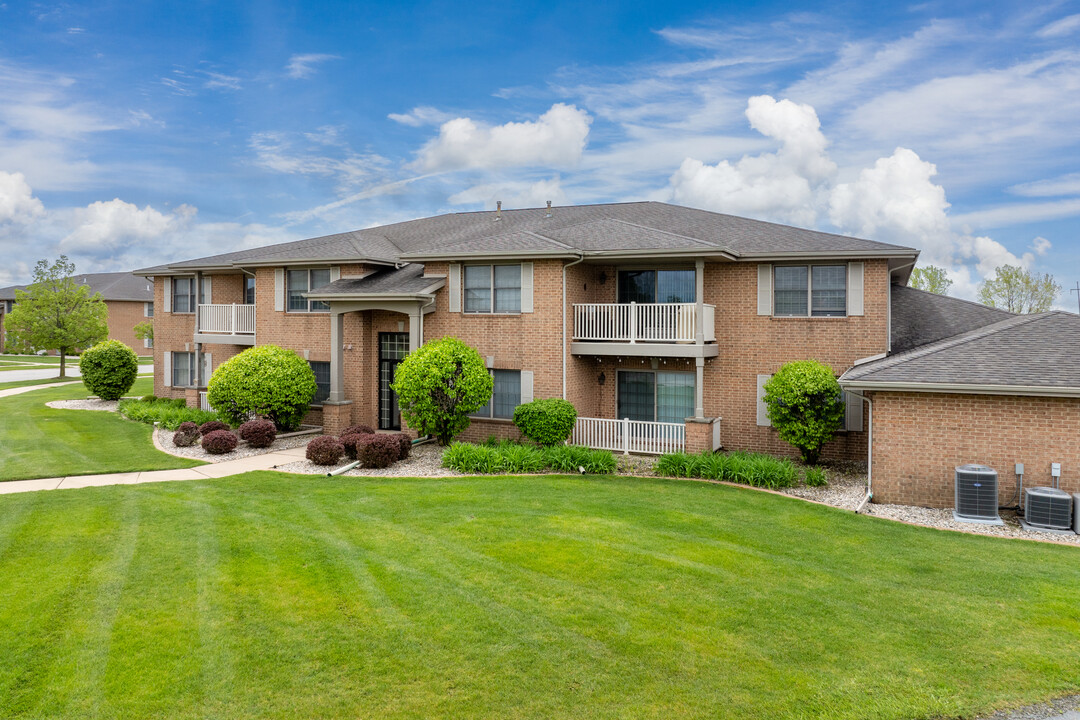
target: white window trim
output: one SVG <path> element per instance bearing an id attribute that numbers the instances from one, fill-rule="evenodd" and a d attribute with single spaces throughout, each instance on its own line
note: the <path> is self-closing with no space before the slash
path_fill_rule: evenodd
<path id="1" fill-rule="evenodd" d="M 773 317 L 783 318 L 841 319 L 850 317 L 853 313 L 849 312 L 851 287 L 849 262 L 816 262 L 814 263 L 793 263 L 775 264 L 771 266 L 770 281 L 771 281 L 770 296 Z M 813 315 L 813 267 L 840 267 L 845 267 L 845 309 L 843 315 Z M 776 282 L 775 275 L 778 268 L 790 268 L 793 267 L 803 267 L 807 269 L 807 313 L 799 315 L 780 314 L 776 313 Z M 761 299 L 759 294 L 759 308 L 760 310 Z"/>
<path id="2" fill-rule="evenodd" d="M 306 299 L 308 310 L 294 310 L 289 307 L 289 273 L 295 271 L 302 271 L 306 272 L 308 277 L 307 281 L 308 289 L 304 292 L 310 292 L 312 289 L 311 276 L 311 271 L 321 271 L 325 270 L 330 272 L 331 282 L 333 281 L 333 269 L 328 266 L 303 268 L 301 267 L 288 267 L 284 269 L 283 285 L 284 289 L 284 309 L 286 313 L 295 314 L 329 314 L 329 308 L 323 309 L 311 309 L 312 303 L 321 302 L 325 303 L 325 301 Z"/>
<path id="3" fill-rule="evenodd" d="M 466 315 L 497 316 L 516 316 L 523 314 L 523 308 L 525 291 L 524 287 L 525 281 L 523 263 L 472 263 L 461 266 L 461 312 Z M 501 266 L 513 266 L 519 268 L 519 307 L 517 311 L 494 311 L 495 295 L 495 275 L 494 268 Z M 489 310 L 485 311 L 469 310 L 465 309 L 465 294 L 467 290 L 465 278 L 469 267 L 487 267 L 491 269 L 489 274 L 490 282 L 489 286 L 490 294 Z M 531 291 L 529 298 L 531 302 Z"/>

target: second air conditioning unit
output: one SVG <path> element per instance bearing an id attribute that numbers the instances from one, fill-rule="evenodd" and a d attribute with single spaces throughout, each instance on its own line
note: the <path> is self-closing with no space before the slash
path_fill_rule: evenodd
<path id="1" fill-rule="evenodd" d="M 1046 487 L 1026 488 L 1024 495 L 1024 518 L 1027 524 L 1037 528 L 1053 530 L 1072 530 L 1072 497 L 1066 492 L 1056 488 Z"/>

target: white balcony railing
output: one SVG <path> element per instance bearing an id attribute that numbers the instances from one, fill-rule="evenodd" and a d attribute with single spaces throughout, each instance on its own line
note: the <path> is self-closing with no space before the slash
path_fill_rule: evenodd
<path id="1" fill-rule="evenodd" d="M 236 334 L 251 335 L 255 334 L 256 324 L 255 304 L 199 304 L 198 309 L 198 329 L 200 333 L 221 334 Z"/>
<path id="2" fill-rule="evenodd" d="M 574 304 L 574 340 L 583 341 L 649 342 L 692 343 L 696 341 L 697 329 L 697 306 L 693 303 L 590 303 L 586 304 Z M 715 342 L 715 306 L 706 303 L 703 307 L 703 341 Z"/>
<path id="3" fill-rule="evenodd" d="M 207 397 L 208 393 L 205 391 L 201 391 L 198 393 L 199 397 L 199 409 L 206 411 L 211 411 L 212 409 L 208 401 Z"/>
<path id="4" fill-rule="evenodd" d="M 610 419 L 577 417 L 571 443 L 583 445 L 596 449 L 610 450 L 625 453 L 661 454 L 684 451 L 686 444 L 685 423 L 637 421 L 626 419 Z"/>

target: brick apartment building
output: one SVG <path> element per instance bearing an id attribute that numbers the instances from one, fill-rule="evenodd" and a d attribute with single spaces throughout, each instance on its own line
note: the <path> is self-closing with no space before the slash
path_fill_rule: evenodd
<path id="1" fill-rule="evenodd" d="M 320 389 L 310 417 L 331 433 L 356 422 L 396 431 L 402 427 L 391 383 L 399 359 L 425 341 L 453 334 L 478 349 L 496 381 L 492 401 L 472 422 L 465 439 L 518 435 L 510 419 L 515 405 L 542 397 L 566 397 L 579 411 L 574 441 L 606 449 L 640 452 L 726 448 L 793 454 L 770 426 L 761 397 L 763 383 L 786 361 L 813 358 L 829 364 L 838 375 L 894 358 L 894 336 L 909 346 L 967 332 L 1013 316 L 948 298 L 925 301 L 926 294 L 904 288 L 919 252 L 915 249 L 651 202 L 451 214 L 137 270 L 155 281 L 155 393 L 197 401 L 215 367 L 249 346 L 271 343 L 294 349 L 312 364 Z M 825 450 L 825 457 L 867 462 L 870 419 L 862 394 L 879 395 L 863 383 L 848 393 L 845 427 Z M 932 505 L 939 502 L 937 468 L 929 465 L 917 471 L 925 490 L 906 494 L 882 480 L 875 498 L 889 503 L 902 496 Z M 899 463 L 874 427 L 873 472 L 880 477 Z M 929 301 L 942 317 L 926 328 L 919 307 Z"/>
<path id="2" fill-rule="evenodd" d="M 101 293 L 108 309 L 108 338 L 118 340 L 130 346 L 140 355 L 149 355 L 152 342 L 137 339 L 134 332 L 135 325 L 153 317 L 153 303 L 154 295 L 152 283 L 145 278 L 128 272 L 84 274 L 72 276 L 76 283 L 88 285 L 92 293 Z M 26 284 L 0 288 L 0 348 L 5 347 L 4 321 L 6 314 L 10 313 L 15 303 L 15 290 L 27 290 Z"/>

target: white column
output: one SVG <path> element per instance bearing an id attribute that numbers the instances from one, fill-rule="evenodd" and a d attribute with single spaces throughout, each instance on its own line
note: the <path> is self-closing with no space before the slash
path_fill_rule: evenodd
<path id="1" fill-rule="evenodd" d="M 409 351 L 411 352 L 419 348 L 423 344 L 422 331 L 422 312 L 420 308 L 420 303 L 417 303 L 417 307 L 409 313 Z"/>
<path id="2" fill-rule="evenodd" d="M 695 403 L 695 417 L 698 419 L 704 419 L 703 399 L 704 393 L 704 358 L 698 357 L 696 361 Z M 700 333 L 699 335 L 699 345 L 700 343 Z"/>
<path id="3" fill-rule="evenodd" d="M 343 348 L 343 313 L 331 311 L 331 325 L 330 340 L 331 350 L 330 387 L 329 402 L 340 403 L 344 401 L 344 371 Z"/>
<path id="4" fill-rule="evenodd" d="M 704 289 L 704 261 L 698 258 L 695 262 L 696 295 L 695 324 L 696 331 L 695 336 L 695 341 L 697 345 L 704 345 L 704 305 L 703 301 Z M 698 417 L 702 417 L 699 411 Z M 701 373 L 699 368 L 699 379 Z"/>

